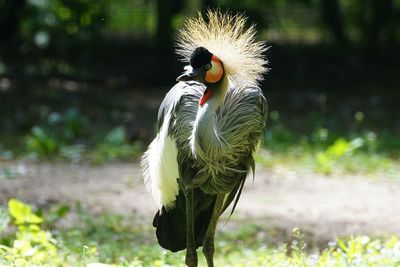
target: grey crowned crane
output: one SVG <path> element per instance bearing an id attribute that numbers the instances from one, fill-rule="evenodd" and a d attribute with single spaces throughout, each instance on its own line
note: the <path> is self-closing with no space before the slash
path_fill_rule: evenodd
<path id="1" fill-rule="evenodd" d="M 263 42 L 255 41 L 255 26 L 245 28 L 246 18 L 242 15 L 223 14 L 219 11 L 208 11 L 205 20 L 200 13 L 197 17 L 188 19 L 178 36 L 177 53 L 189 65 L 185 67 L 185 72 L 177 78 L 178 83 L 167 93 L 159 109 L 157 126 L 158 132 L 142 159 L 142 165 L 145 183 L 152 195 L 158 209 L 153 221 L 158 241 L 161 246 L 173 252 L 186 249 L 186 264 L 191 267 L 197 266 L 198 262 L 196 249 L 202 246 L 208 266 L 213 266 L 214 246 L 214 237 L 219 216 L 233 202 L 232 213 L 236 206 L 248 173 L 255 170 L 254 155 L 263 136 L 267 115 L 267 104 L 259 85 L 267 68 L 267 62 L 263 54 L 267 48 Z"/>

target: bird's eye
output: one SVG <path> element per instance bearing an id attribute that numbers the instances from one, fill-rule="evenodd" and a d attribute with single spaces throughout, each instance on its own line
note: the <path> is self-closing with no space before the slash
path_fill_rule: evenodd
<path id="1" fill-rule="evenodd" d="M 212 66 L 211 63 L 209 63 L 205 65 L 205 69 L 207 70 L 211 69 Z"/>

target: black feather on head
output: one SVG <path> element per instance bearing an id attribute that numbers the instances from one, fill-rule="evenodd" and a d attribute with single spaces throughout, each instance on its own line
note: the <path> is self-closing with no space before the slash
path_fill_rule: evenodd
<path id="1" fill-rule="evenodd" d="M 213 54 L 206 49 L 207 48 L 201 47 L 197 47 L 193 52 L 191 55 L 190 59 L 190 63 L 193 69 L 198 68 L 211 62 L 212 55 Z"/>

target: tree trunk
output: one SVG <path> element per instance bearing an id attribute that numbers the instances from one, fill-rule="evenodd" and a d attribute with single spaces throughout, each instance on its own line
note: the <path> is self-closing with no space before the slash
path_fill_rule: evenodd
<path id="1" fill-rule="evenodd" d="M 169 1 L 163 0 L 158 0 L 157 3 L 157 33 L 156 31 L 157 46 L 163 50 L 165 48 L 171 45 L 172 27 L 171 23 L 173 14 L 172 13 L 172 7 Z"/>
<path id="2" fill-rule="evenodd" d="M 375 58 L 379 53 L 380 55 L 381 50 L 387 46 L 387 42 L 392 38 L 389 35 L 391 34 L 390 27 L 390 22 L 394 19 L 393 14 L 393 0 L 369 0 L 365 8 L 370 10 L 364 10 L 364 21 L 361 26 L 362 40 L 362 47 L 366 56 L 370 58 Z M 365 14 L 371 14 L 369 16 Z"/>
<path id="3" fill-rule="evenodd" d="M 26 0 L 14 0 L 12 1 L 5 1 L 0 7 L 0 42 L 6 41 L 11 38 L 13 34 L 18 34 L 18 30 L 20 19 L 21 11 L 23 8 Z"/>
<path id="4" fill-rule="evenodd" d="M 344 32 L 343 18 L 341 13 L 340 6 L 337 0 L 320 0 L 320 6 L 321 18 L 324 23 L 328 29 L 334 37 L 336 43 L 343 45 L 347 44 L 347 40 L 346 36 Z"/>

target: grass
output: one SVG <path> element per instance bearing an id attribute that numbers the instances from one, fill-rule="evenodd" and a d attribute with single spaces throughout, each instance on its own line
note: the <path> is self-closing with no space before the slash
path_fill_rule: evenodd
<path id="1" fill-rule="evenodd" d="M 336 177 L 356 175 L 374 179 L 400 179 L 400 161 L 397 159 L 393 159 L 384 155 L 376 154 L 371 154 L 363 152 L 358 152 L 354 154 L 344 155 L 337 159 L 325 158 L 325 150 L 303 150 L 300 146 L 291 151 L 284 153 L 268 150 L 264 150 L 260 152 L 256 160 L 260 164 L 268 169 L 281 168 L 289 169 L 296 172 L 304 172 L 319 173 L 328 177 Z M 322 159 L 317 158 L 322 155 L 323 155 Z"/>
<path id="2" fill-rule="evenodd" d="M 68 214 L 64 206 L 47 211 L 47 214 L 42 212 L 35 214 L 29 206 L 17 200 L 10 200 L 8 209 L 2 208 L 0 214 L 0 266 L 33 266 L 85 266 L 90 263 L 100 262 L 115 266 L 184 266 L 184 252 L 174 253 L 167 252 L 159 247 L 154 236 L 154 230 L 148 225 L 129 214 L 125 216 L 106 214 L 95 216 L 87 214 L 78 204 L 75 208 L 75 221 L 65 228 L 57 227 L 56 221 L 61 219 Z M 395 236 L 384 238 L 371 238 L 366 236 L 352 237 L 337 240 L 326 245 L 324 249 L 307 247 L 306 236 L 298 229 L 293 229 L 291 240 L 279 245 L 270 241 L 269 235 L 271 231 L 255 224 L 247 223 L 234 230 L 226 230 L 218 231 L 215 262 L 217 266 L 336 266 L 398 266 L 400 262 L 400 240 Z M 205 262 L 199 250 L 200 266 L 205 266 Z M 53 218 L 49 224 L 46 218 Z"/>
<path id="3" fill-rule="evenodd" d="M 258 162 L 269 168 L 283 165 L 294 170 L 309 170 L 326 175 L 337 175 L 350 174 L 398 179 L 400 178 L 400 143 L 395 130 L 386 130 L 374 129 L 369 121 L 365 121 L 363 113 L 356 111 L 352 122 L 345 124 L 341 122 L 334 126 L 324 126 L 340 120 L 336 117 L 330 117 L 324 118 L 323 114 L 310 113 L 302 118 L 289 119 L 281 118 L 279 112 L 271 111 L 264 144 L 265 150 L 261 152 L 258 158 Z"/>

